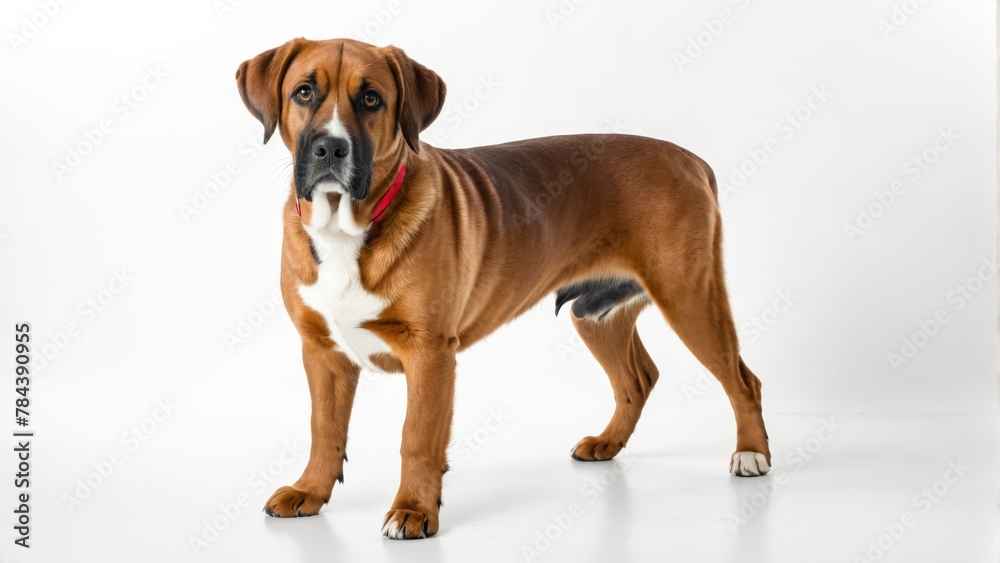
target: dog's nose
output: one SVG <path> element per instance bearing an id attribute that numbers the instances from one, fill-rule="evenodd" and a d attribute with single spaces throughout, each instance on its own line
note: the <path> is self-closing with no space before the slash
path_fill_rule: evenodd
<path id="1" fill-rule="evenodd" d="M 313 142 L 312 147 L 313 154 L 319 158 L 324 158 L 330 155 L 337 159 L 342 159 L 348 156 L 350 146 L 348 140 L 341 137 L 327 136 L 323 136 L 318 138 Z"/>

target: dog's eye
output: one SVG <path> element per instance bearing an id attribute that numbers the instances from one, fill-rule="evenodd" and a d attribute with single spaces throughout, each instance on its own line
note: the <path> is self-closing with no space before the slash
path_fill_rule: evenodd
<path id="1" fill-rule="evenodd" d="M 367 91 L 364 95 L 362 100 L 366 108 L 373 110 L 379 107 L 381 101 L 378 95 L 373 91 Z"/>
<path id="2" fill-rule="evenodd" d="M 302 85 L 296 90 L 295 95 L 297 100 L 302 103 L 308 103 L 312 101 L 313 97 L 313 91 L 310 85 Z"/>

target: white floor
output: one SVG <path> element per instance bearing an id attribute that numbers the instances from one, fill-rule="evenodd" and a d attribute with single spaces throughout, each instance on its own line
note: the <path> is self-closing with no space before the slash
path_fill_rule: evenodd
<path id="1" fill-rule="evenodd" d="M 665 382 L 655 395 L 628 449 L 613 462 L 584 464 L 571 461 L 569 447 L 604 417 L 607 401 L 583 410 L 567 393 L 543 410 L 526 393 L 521 404 L 512 401 L 520 392 L 507 386 L 462 385 L 455 426 L 454 471 L 447 475 L 441 534 L 428 540 L 401 542 L 382 539 L 378 530 L 397 486 L 398 434 L 404 387 L 402 378 L 379 377 L 360 390 L 353 421 L 345 483 L 318 517 L 282 520 L 267 518 L 259 509 L 274 487 L 294 480 L 306 460 L 308 441 L 303 388 L 280 417 L 251 413 L 261 405 L 245 405 L 246 419 L 232 419 L 190 401 L 160 424 L 134 452 L 121 442 L 124 461 L 70 512 L 63 502 L 92 470 L 81 459 L 99 462 L 117 448 L 72 439 L 72 431 L 37 437 L 35 519 L 30 553 L 2 549 L 10 561 L 354 561 L 702 561 L 797 562 L 870 561 L 996 563 L 1000 551 L 998 415 L 994 414 L 768 414 L 767 419 L 773 447 L 775 471 L 761 479 L 733 478 L 725 472 L 734 427 L 719 389 L 710 388 L 688 407 L 674 405 L 678 389 Z M 559 398 L 558 377 L 539 377 L 538 394 Z M 237 511 L 235 502 L 245 499 L 249 507 Z M 244 399 L 233 394 L 233 407 Z"/>

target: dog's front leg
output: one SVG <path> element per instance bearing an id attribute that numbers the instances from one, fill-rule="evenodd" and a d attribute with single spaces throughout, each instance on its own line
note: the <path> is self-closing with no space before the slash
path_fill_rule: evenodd
<path id="1" fill-rule="evenodd" d="M 271 516 L 288 517 L 315 515 L 329 499 L 336 480 L 343 483 L 343 465 L 346 460 L 346 444 L 348 425 L 359 376 L 360 368 L 341 353 L 319 343 L 303 342 L 303 361 L 308 381 L 312 401 L 311 422 L 311 445 L 309 461 L 301 476 L 293 485 L 279 488 L 266 503 L 264 511 Z"/>
<path id="2" fill-rule="evenodd" d="M 407 386 L 407 410 L 402 435 L 401 451 L 402 463 L 400 485 L 391 509 L 386 514 L 382 531 L 385 536 L 395 539 L 415 539 L 434 535 L 438 532 L 443 473 L 447 470 L 446 450 L 449 439 L 453 408 L 457 339 L 442 337 L 439 342 L 414 348 L 403 360 Z"/>

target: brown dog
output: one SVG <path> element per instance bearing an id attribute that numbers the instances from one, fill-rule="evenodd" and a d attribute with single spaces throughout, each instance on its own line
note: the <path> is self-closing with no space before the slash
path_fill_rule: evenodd
<path id="1" fill-rule="evenodd" d="M 717 377 L 735 409 L 738 442 L 729 467 L 734 475 L 762 475 L 769 470 L 770 456 L 761 408 L 761 383 L 741 359 L 723 277 L 720 218 L 713 172 L 704 161 L 674 144 L 637 136 L 595 135 L 552 137 L 463 150 L 441 150 L 420 142 L 418 136 L 439 114 L 446 94 L 441 78 L 394 47 L 379 48 L 352 40 L 309 41 L 298 38 L 243 63 L 235 74 L 244 105 L 263 123 L 265 143 L 277 129 L 294 159 L 293 187 L 285 206 L 281 285 L 285 306 L 301 336 L 303 360 L 312 399 L 310 459 L 301 477 L 292 486 L 279 488 L 264 506 L 268 515 L 286 517 L 316 515 L 342 476 L 349 418 L 361 368 L 406 373 L 408 403 L 402 438 L 401 484 L 381 531 L 390 538 L 419 538 L 436 534 L 454 397 L 456 353 L 522 313 L 550 293 L 557 292 L 557 308 L 571 300 L 574 325 L 611 380 L 617 407 L 602 434 L 582 439 L 571 452 L 574 460 L 610 460 L 626 445 L 659 374 L 635 330 L 639 312 L 652 301 L 696 357 Z"/>

